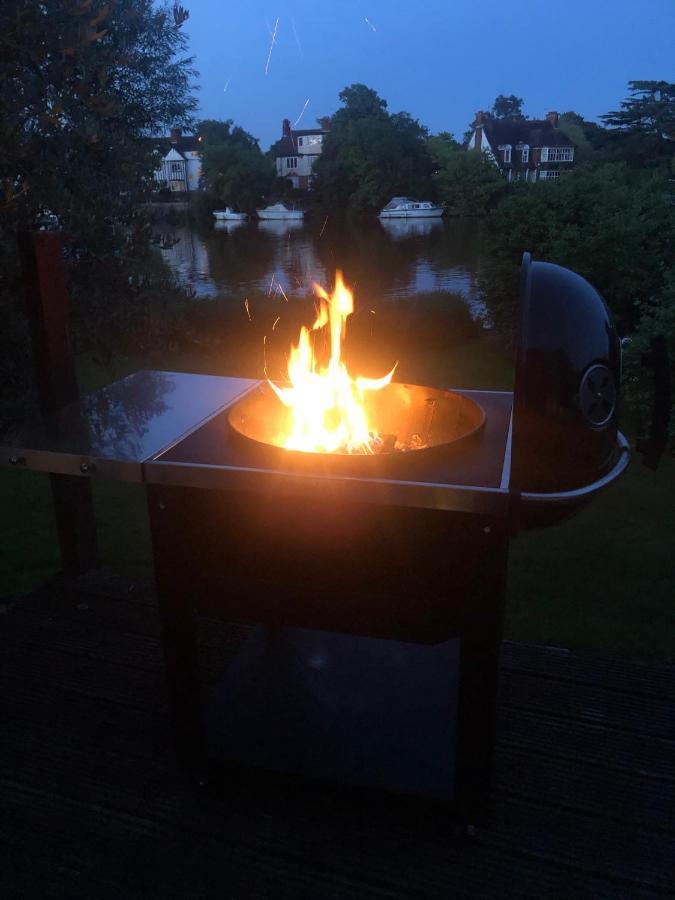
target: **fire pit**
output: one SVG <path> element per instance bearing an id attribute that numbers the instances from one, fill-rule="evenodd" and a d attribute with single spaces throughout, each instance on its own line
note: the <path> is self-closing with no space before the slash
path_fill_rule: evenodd
<path id="1" fill-rule="evenodd" d="M 471 437 L 483 428 L 486 414 L 479 404 L 468 396 L 448 391 L 414 385 L 390 383 L 376 393 L 368 394 L 363 402 L 368 420 L 372 423 L 378 438 L 370 453 L 353 454 L 339 449 L 330 454 L 331 464 L 343 471 L 366 471 L 375 464 L 403 467 L 410 463 L 410 455 L 429 457 L 445 454 L 449 445 Z M 291 430 L 291 411 L 279 402 L 279 398 L 269 384 L 263 383 L 236 402 L 228 412 L 228 421 L 235 432 L 247 440 L 270 447 L 278 449 L 277 459 L 281 461 L 289 453 L 284 444 L 285 437 Z"/>
<path id="2" fill-rule="evenodd" d="M 457 820 L 474 823 L 486 819 L 494 737 L 494 714 L 509 542 L 517 526 L 548 523 L 582 506 L 625 469 L 629 446 L 617 429 L 616 404 L 620 359 L 616 333 L 602 299 L 582 278 L 558 266 L 524 260 L 515 392 L 450 390 L 392 383 L 393 370 L 381 379 L 350 378 L 340 360 L 340 341 L 349 305 L 341 292 L 319 307 L 314 328 L 306 330 L 289 362 L 289 384 L 159 372 L 138 372 L 16 436 L 12 446 L 0 449 L 8 465 L 63 474 L 131 480 L 146 483 L 161 617 L 179 759 L 201 773 L 212 760 L 377 787 L 443 801 Z M 216 686 L 205 694 L 199 683 L 194 627 L 196 614 L 258 624 L 253 636 Z M 308 403 L 322 377 L 329 378 L 328 402 Z M 321 354 L 321 334 L 330 325 L 329 353 Z"/>

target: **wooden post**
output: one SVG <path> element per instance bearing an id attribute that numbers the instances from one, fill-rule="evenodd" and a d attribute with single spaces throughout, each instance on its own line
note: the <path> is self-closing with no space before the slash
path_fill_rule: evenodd
<path id="1" fill-rule="evenodd" d="M 59 232 L 19 232 L 18 241 L 40 410 L 44 416 L 79 399 L 74 359 L 68 330 L 69 302 L 66 287 L 62 236 Z M 63 574 L 75 575 L 94 567 L 98 561 L 96 531 L 91 485 L 87 478 L 52 474 L 51 481 Z"/>

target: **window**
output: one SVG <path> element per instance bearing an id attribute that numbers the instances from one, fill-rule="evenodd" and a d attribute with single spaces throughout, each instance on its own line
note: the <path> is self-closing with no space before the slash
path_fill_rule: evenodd
<path id="1" fill-rule="evenodd" d="M 545 171 L 540 171 L 539 176 L 539 180 L 553 180 L 558 178 L 560 173 L 557 171 L 549 171 L 543 170 Z"/>
<path id="2" fill-rule="evenodd" d="M 182 163 L 178 161 L 172 161 L 170 166 L 171 176 L 173 178 L 183 178 Z"/>
<path id="3" fill-rule="evenodd" d="M 502 151 L 503 155 L 503 163 L 511 163 L 511 157 L 512 145 L 499 145 L 498 150 Z"/>
<path id="4" fill-rule="evenodd" d="M 297 158 L 293 157 L 290 157 L 286 159 L 286 167 L 290 169 L 293 168 L 297 168 Z"/>
<path id="5" fill-rule="evenodd" d="M 298 146 L 303 146 L 303 137 L 299 137 L 298 140 Z"/>
<path id="6" fill-rule="evenodd" d="M 529 146 L 525 144 L 522 148 L 521 153 L 521 159 L 523 163 L 525 163 L 529 162 Z"/>
<path id="7" fill-rule="evenodd" d="M 573 161 L 574 147 L 544 147 L 542 150 L 541 160 L 550 162 Z"/>

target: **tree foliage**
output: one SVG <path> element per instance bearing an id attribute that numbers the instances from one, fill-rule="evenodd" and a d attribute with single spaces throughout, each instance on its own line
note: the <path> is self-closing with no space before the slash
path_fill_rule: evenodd
<path id="1" fill-rule="evenodd" d="M 675 154 L 675 84 L 664 81 L 651 81 L 639 80 L 629 82 L 630 97 L 620 103 L 620 109 L 601 116 L 608 129 L 609 147 L 618 146 L 622 155 L 630 164 L 640 167 L 668 162 L 672 164 Z"/>
<path id="2" fill-rule="evenodd" d="M 192 60 L 185 57 L 186 39 L 180 28 L 187 12 L 178 4 L 157 6 L 149 0 L 20 0 L 5 7 L 0 22 L 0 174 L 4 196 L 2 220 L 30 227 L 42 208 L 52 210 L 74 239 L 90 246 L 93 234 L 113 218 L 128 219 L 132 200 L 141 192 L 144 180 L 152 174 L 152 161 L 144 136 L 175 125 L 189 127 L 196 102 L 191 94 Z"/>
<path id="3" fill-rule="evenodd" d="M 556 183 L 514 184 L 489 223 L 491 238 L 484 278 L 488 303 L 496 322 L 512 326 L 517 302 L 520 261 L 524 250 L 530 250 L 536 259 L 554 262 L 572 269 L 588 279 L 604 297 L 625 331 L 635 325 L 636 301 L 656 299 L 663 290 L 668 270 L 672 267 L 675 247 L 675 208 L 663 192 L 663 180 L 657 175 L 633 172 L 624 164 L 616 163 L 593 168 L 587 165 L 560 177 Z"/>
<path id="4" fill-rule="evenodd" d="M 506 96 L 500 93 L 496 98 L 491 109 L 491 116 L 497 119 L 525 119 L 522 109 L 524 100 L 513 95 Z"/>
<path id="5" fill-rule="evenodd" d="M 188 14 L 181 5 L 137 0 L 15 0 L 0 5 L 0 303 L 4 308 L 1 384 L 12 384 L 12 395 L 20 397 L 20 385 L 28 382 L 25 355 L 13 347 L 21 326 L 15 233 L 18 228 L 35 228 L 45 210 L 55 215 L 69 240 L 71 289 L 78 314 L 89 313 L 89 325 L 104 315 L 109 319 L 121 314 L 123 297 L 130 297 L 125 313 L 131 312 L 146 294 L 149 278 L 139 274 L 140 260 L 148 258 L 148 231 L 134 206 L 152 177 L 154 162 L 147 136 L 177 125 L 189 129 L 196 104 L 190 86 L 195 73 L 187 53 L 187 39 L 181 28 Z"/>
<path id="6" fill-rule="evenodd" d="M 675 268 L 666 274 L 664 291 L 658 296 L 638 301 L 636 305 L 637 324 L 631 335 L 631 340 L 624 349 L 623 362 L 626 398 L 634 420 L 638 424 L 639 432 L 644 433 L 647 425 L 646 418 L 653 403 L 654 387 L 652 373 L 645 369 L 643 362 L 645 355 L 651 353 L 653 340 L 664 338 L 670 362 L 671 374 L 671 386 L 675 377 Z M 675 391 L 671 390 L 672 404 L 670 411 L 669 431 L 671 443 L 675 441 Z"/>
<path id="7" fill-rule="evenodd" d="M 314 168 L 317 195 L 321 203 L 332 208 L 357 212 L 373 211 L 381 207 L 394 195 L 426 196 L 431 189 L 432 160 L 426 142 L 427 130 L 406 112 L 388 114 L 386 102 L 373 90 L 361 84 L 354 84 L 344 89 L 339 96 L 344 106 L 332 116 L 330 131 L 324 140 L 323 150 Z"/>
<path id="8" fill-rule="evenodd" d="M 257 139 L 231 121 L 204 120 L 198 127 L 202 149 L 202 166 L 204 186 L 219 204 L 238 206 L 245 210 L 252 211 L 272 188 L 276 177 L 272 160 L 261 152 Z"/>
<path id="9" fill-rule="evenodd" d="M 507 182 L 491 160 L 481 153 L 469 152 L 445 132 L 430 138 L 428 142 L 429 150 L 435 165 L 432 178 L 435 188 L 436 197 L 445 204 L 449 213 L 453 215 L 482 217 L 495 207 L 508 188 Z"/>

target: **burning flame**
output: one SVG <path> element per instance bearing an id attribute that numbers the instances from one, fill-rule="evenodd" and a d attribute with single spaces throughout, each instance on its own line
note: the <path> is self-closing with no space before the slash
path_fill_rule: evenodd
<path id="1" fill-rule="evenodd" d="M 335 288 L 331 297 L 316 283 L 314 288 L 319 300 L 317 316 L 311 330 L 303 326 L 301 330 L 298 345 L 291 348 L 288 365 L 290 387 L 279 387 L 269 381 L 270 385 L 281 401 L 291 412 L 290 431 L 279 442 L 288 449 L 325 453 L 373 453 L 378 439 L 377 433 L 369 426 L 367 414 L 363 401 L 365 392 L 378 390 L 390 383 L 396 366 L 382 378 L 351 377 L 342 358 L 342 351 L 347 319 L 353 312 L 353 294 L 344 284 L 341 273 L 337 271 Z M 315 355 L 310 333 L 328 327 L 331 351 L 327 366 L 321 366 Z"/>

